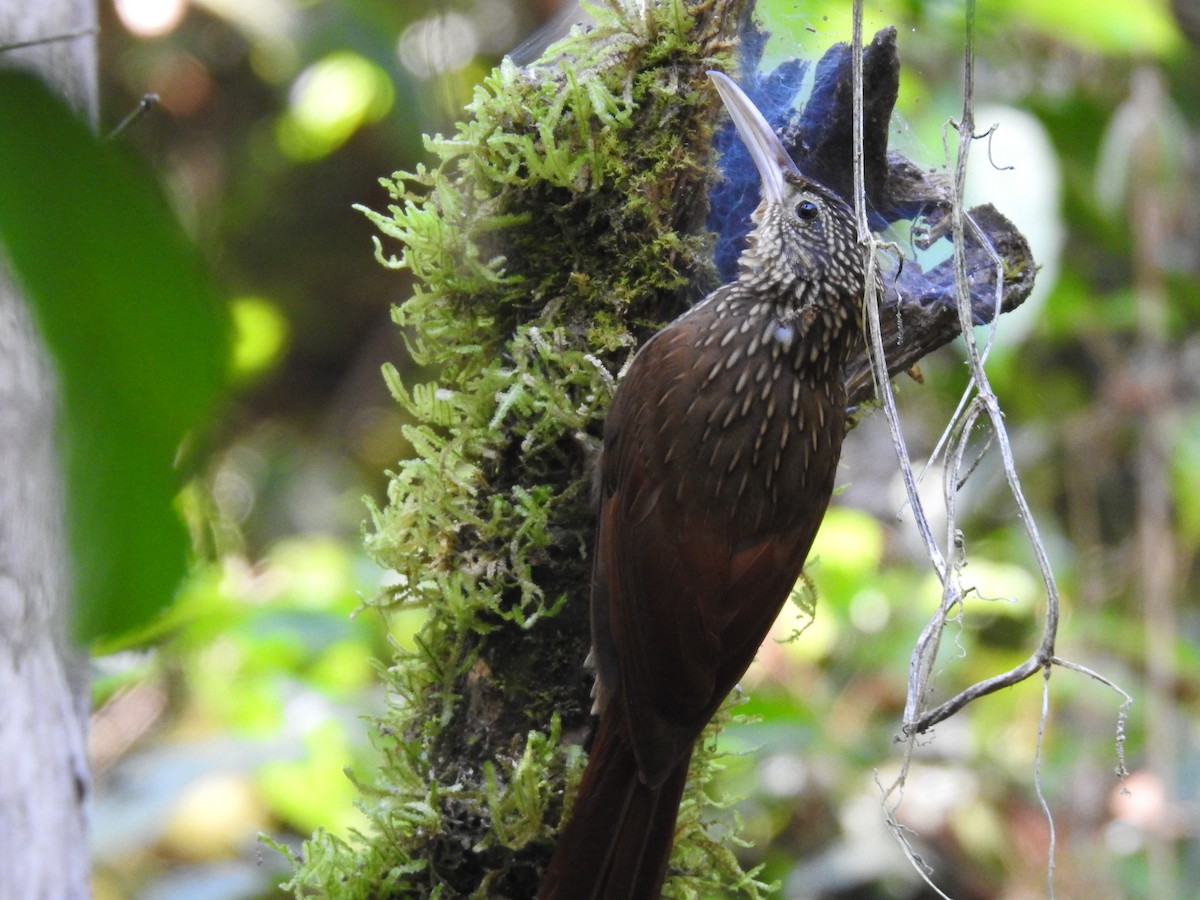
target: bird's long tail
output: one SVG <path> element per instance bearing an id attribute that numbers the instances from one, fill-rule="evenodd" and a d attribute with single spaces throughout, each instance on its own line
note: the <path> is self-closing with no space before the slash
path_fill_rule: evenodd
<path id="1" fill-rule="evenodd" d="M 687 775 L 690 754 L 679 761 L 659 787 L 653 789 L 640 780 L 636 761 L 626 733 L 620 703 L 612 703 L 602 716 L 571 816 L 552 858 L 537 900 L 658 900 L 673 844 L 676 819 Z"/>

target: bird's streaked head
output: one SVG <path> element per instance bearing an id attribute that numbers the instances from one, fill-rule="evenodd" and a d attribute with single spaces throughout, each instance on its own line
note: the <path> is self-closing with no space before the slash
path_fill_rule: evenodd
<path id="1" fill-rule="evenodd" d="M 852 210 L 837 194 L 802 175 L 772 128 L 747 95 L 725 74 L 710 70 L 709 75 L 759 173 L 762 187 L 762 201 L 754 214 L 755 228 L 740 261 L 742 276 L 753 283 L 784 290 L 804 283 L 830 285 L 840 292 L 861 298 L 863 288 L 862 255 L 857 245 L 857 231 Z"/>

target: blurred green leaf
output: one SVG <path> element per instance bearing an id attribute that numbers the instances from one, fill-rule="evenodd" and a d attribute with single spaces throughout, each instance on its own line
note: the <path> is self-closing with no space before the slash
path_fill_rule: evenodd
<path id="1" fill-rule="evenodd" d="M 304 738 L 305 754 L 303 759 L 278 761 L 265 766 L 258 775 L 258 786 L 275 814 L 302 833 L 323 827 L 338 834 L 369 826 L 366 816 L 353 804 L 359 793 L 346 772 L 346 763 L 356 755 L 347 738 L 344 726 L 334 721 L 326 721 L 309 732 Z"/>
<path id="2" fill-rule="evenodd" d="M 69 519 L 78 600 L 77 635 L 84 642 L 113 641 L 146 626 L 170 600 L 184 571 L 188 538 L 172 506 L 181 479 L 173 466 L 182 440 L 210 409 L 222 385 L 225 366 L 225 322 L 199 258 L 150 180 L 113 146 L 101 143 L 40 82 L 26 74 L 0 71 L 0 213 L 0 238 L 57 363 L 65 409 Z"/>
<path id="3" fill-rule="evenodd" d="M 1158 0 L 1130 3 L 1123 0 L 1059 0 L 1053 4 L 1038 0 L 1015 0 L 1007 6 L 1007 15 L 1025 27 L 1038 29 L 1065 43 L 1072 43 L 1086 51 L 1114 54 L 1166 56 L 1180 48 L 1180 35 L 1171 18 L 1167 3 Z"/>
<path id="4" fill-rule="evenodd" d="M 1170 471 L 1180 539 L 1190 550 L 1200 546 L 1200 417 L 1193 413 L 1176 425 L 1170 450 Z"/>

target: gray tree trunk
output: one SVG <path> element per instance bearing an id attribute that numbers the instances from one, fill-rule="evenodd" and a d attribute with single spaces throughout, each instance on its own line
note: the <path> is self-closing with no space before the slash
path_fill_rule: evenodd
<path id="1" fill-rule="evenodd" d="M 14 283 L 0 252 L 0 896 L 9 900 L 69 900 L 90 896 L 90 870 L 84 807 L 89 788 L 86 740 L 88 700 L 84 671 L 67 638 L 72 582 L 66 544 L 63 482 L 57 435 L 58 402 L 54 371 L 21 293 Z M 94 123 L 96 106 L 95 0 L 0 0 L 0 65 L 33 69 Z M 18 43 L 51 41 L 11 50 Z M 0 127 L 20 127 L 20 123 L 4 122 Z"/>

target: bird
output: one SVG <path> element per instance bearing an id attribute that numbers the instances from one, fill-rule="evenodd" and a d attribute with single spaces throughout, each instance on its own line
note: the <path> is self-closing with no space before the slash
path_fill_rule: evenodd
<path id="1" fill-rule="evenodd" d="M 731 78 L 714 70 L 709 76 L 759 172 L 762 196 L 735 277 L 652 336 L 636 354 L 615 392 L 605 421 L 597 472 L 599 513 L 592 563 L 590 616 L 597 724 L 581 784 L 542 883 L 539 900 L 653 900 L 661 895 L 693 746 L 706 725 L 746 670 L 798 579 L 831 497 L 847 424 L 845 366 L 863 345 L 862 312 L 868 272 L 853 212 L 840 196 L 802 174 L 760 112 Z"/>

